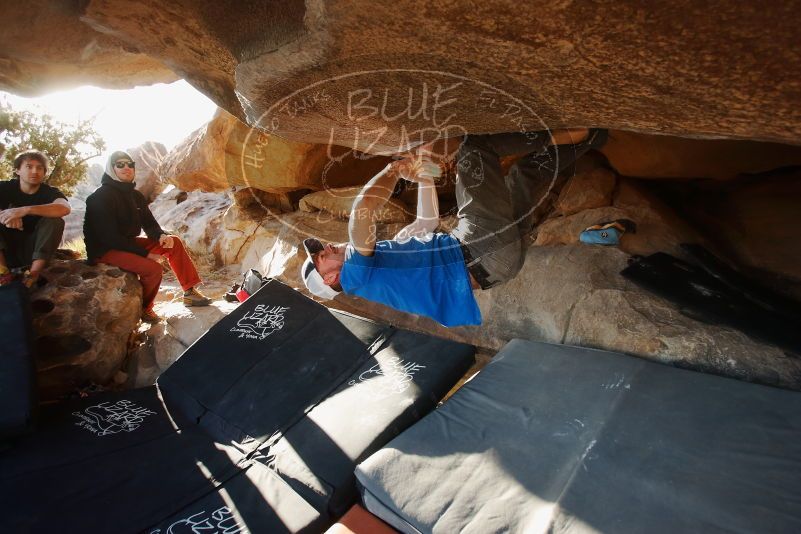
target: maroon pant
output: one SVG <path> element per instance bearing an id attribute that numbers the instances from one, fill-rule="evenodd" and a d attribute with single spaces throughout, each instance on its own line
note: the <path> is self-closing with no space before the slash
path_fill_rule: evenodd
<path id="1" fill-rule="evenodd" d="M 148 258 L 133 253 L 116 250 L 109 250 L 98 259 L 99 262 L 116 266 L 122 269 L 137 274 L 143 287 L 143 310 L 151 310 L 162 279 L 162 266 L 157 262 Z M 141 237 L 135 238 L 136 243 L 150 252 L 165 256 L 183 289 L 187 290 L 201 283 L 198 273 L 181 240 L 173 236 L 173 248 L 164 248 L 156 241 Z"/>

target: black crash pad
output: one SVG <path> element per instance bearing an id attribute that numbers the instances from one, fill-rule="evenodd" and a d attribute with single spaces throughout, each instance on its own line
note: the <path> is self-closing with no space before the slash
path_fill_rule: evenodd
<path id="1" fill-rule="evenodd" d="M 30 307 L 27 291 L 20 283 L 14 283 L 0 287 L 0 330 L 2 334 L 0 356 L 0 440 L 22 434 L 32 429 L 36 406 L 35 343 Z"/>
<path id="2" fill-rule="evenodd" d="M 155 386 L 147 389 L 87 398 L 43 410 L 39 431 L 16 443 L 14 449 L 0 456 L 0 501 L 6 513 L 0 515 L 0 532 L 68 532 L 82 530 L 94 532 L 139 532 L 212 490 L 218 482 L 237 474 L 242 456 L 236 449 L 214 442 L 194 424 L 184 424 L 180 430 L 173 425 L 175 421 L 160 402 Z"/>
<path id="3" fill-rule="evenodd" d="M 698 261 L 699 266 L 661 252 L 635 259 L 620 274 L 646 289 L 678 305 L 685 314 L 704 322 L 731 326 L 753 337 L 794 351 L 796 355 L 801 355 L 801 313 L 799 304 L 755 283 L 718 260 L 702 247 L 685 245 L 685 249 Z"/>
<path id="4" fill-rule="evenodd" d="M 315 509 L 294 492 L 287 484 L 270 469 L 258 463 L 250 463 L 247 468 L 223 484 L 216 490 L 204 496 L 165 520 L 147 530 L 149 534 L 208 533 L 212 534 L 261 533 L 277 534 L 288 533 L 309 533 L 322 532 L 328 524 Z"/>
<path id="5" fill-rule="evenodd" d="M 472 347 L 407 332 L 349 315 L 331 311 L 277 282 L 270 282 L 195 343 L 154 387 L 101 395 L 44 407 L 36 433 L 17 438 L 11 450 L 0 453 L 0 499 L 5 513 L 0 515 L 0 532 L 176 532 L 196 521 L 242 522 L 253 532 L 318 532 L 329 519 L 328 501 L 347 506 L 356 496 L 352 470 L 355 463 L 430 410 L 472 362 Z M 298 457 L 308 461 L 308 478 L 288 467 L 282 478 L 276 468 L 294 464 Z M 282 441 L 297 446 L 296 456 L 285 461 L 275 444 Z M 319 480 L 327 489 L 318 496 L 307 489 Z M 338 452 L 327 460 L 307 455 Z M 382 406 L 377 397 L 393 400 Z"/>
<path id="6" fill-rule="evenodd" d="M 353 468 L 358 463 L 433 409 L 474 362 L 474 347 L 411 332 L 392 329 L 383 347 L 306 416 L 284 432 L 274 445 L 263 450 L 267 463 L 291 484 L 294 489 L 323 514 L 335 518 L 345 513 L 358 498 Z"/>
<path id="7" fill-rule="evenodd" d="M 366 508 L 403 532 L 666 532 L 801 532 L 801 394 L 679 369 L 616 353 L 517 340 L 510 342 L 491 362 L 442 406 L 362 463 L 356 470 Z"/>
<path id="8" fill-rule="evenodd" d="M 183 412 L 196 419 L 216 440 L 237 442 L 243 450 L 252 450 L 265 443 L 295 422 L 335 389 L 381 346 L 390 327 L 333 313 L 277 281 L 271 281 L 189 347 L 179 360 L 157 380 L 169 404 L 180 405 Z"/>
<path id="9" fill-rule="evenodd" d="M 90 461 L 94 458 L 135 448 L 146 442 L 166 437 L 180 432 L 178 425 L 185 426 L 187 422 L 179 413 L 169 413 L 156 387 L 152 386 L 131 391 L 102 393 L 86 398 L 44 405 L 40 409 L 38 430 L 34 433 L 14 440 L 14 451 L 9 454 L 0 454 L 0 481 L 6 481 L 13 477 L 46 472 L 56 467 Z"/>

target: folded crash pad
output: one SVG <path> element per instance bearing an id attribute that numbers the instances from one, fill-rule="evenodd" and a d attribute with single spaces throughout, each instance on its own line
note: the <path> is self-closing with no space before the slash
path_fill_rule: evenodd
<path id="1" fill-rule="evenodd" d="M 29 301 L 27 291 L 19 282 L 0 287 L 0 332 L 2 332 L 2 347 L 0 361 L 0 439 L 12 437 L 27 432 L 32 428 L 35 411 L 36 400 L 35 361 L 34 356 L 35 344 Z"/>
<path id="2" fill-rule="evenodd" d="M 107 392 L 80 399 L 44 405 L 40 408 L 39 423 L 36 433 L 15 440 L 13 453 L 0 454 L 0 482 L 18 476 L 33 475 L 39 472 L 46 472 L 55 467 L 90 461 L 96 457 L 136 448 L 141 444 L 180 432 L 179 423 L 187 424 L 179 413 L 169 413 L 156 387 L 150 387 L 123 392 Z"/>
<path id="3" fill-rule="evenodd" d="M 157 381 L 166 398 L 187 408 L 205 429 L 218 440 L 235 442 L 243 451 L 252 452 L 258 447 L 258 458 L 278 472 L 325 517 L 337 517 L 355 502 L 357 495 L 353 471 L 356 464 L 435 407 L 441 399 L 473 363 L 474 347 L 398 329 L 341 312 L 329 310 L 274 280 L 250 297 L 241 307 L 210 329 Z M 271 325 L 264 337 L 247 335 L 249 325 L 259 325 L 259 320 Z"/>
<path id="4" fill-rule="evenodd" d="M 270 441 L 333 391 L 381 346 L 391 327 L 336 314 L 279 282 L 271 281 L 197 340 L 158 380 L 158 385 L 168 401 L 199 422 L 216 440 L 236 442 L 243 450 L 252 450 Z"/>
<path id="5" fill-rule="evenodd" d="M 213 491 L 146 531 L 150 534 L 207 533 L 213 534 L 260 533 L 278 534 L 289 533 L 318 533 L 324 530 L 327 523 L 320 515 L 269 468 L 260 464 L 251 462 L 244 470 L 225 482 Z"/>
<path id="6" fill-rule="evenodd" d="M 151 532 L 202 531 L 206 524 L 226 525 L 242 523 L 253 532 L 321 532 L 330 522 L 329 501 L 346 510 L 356 497 L 353 465 L 430 410 L 472 362 L 473 347 L 399 330 L 347 314 L 333 312 L 277 282 L 270 282 L 191 346 L 155 387 L 125 392 L 113 392 L 44 407 L 36 433 L 18 439 L 13 449 L 0 454 L 0 500 L 6 513 L 0 516 L 0 532 Z M 276 443 L 292 444 L 298 448 L 284 459 Z M 308 454 L 335 454 L 324 461 Z M 309 488 L 317 483 L 325 489 L 317 493 Z"/>
<path id="7" fill-rule="evenodd" d="M 39 430 L 0 457 L 0 501 L 6 513 L 0 515 L 0 532 L 66 532 L 82 530 L 94 532 L 139 532 L 178 509 L 189 504 L 238 472 L 242 455 L 238 450 L 211 440 L 197 425 L 185 424 L 179 429 L 173 425 L 175 421 L 159 401 L 155 388 L 82 399 L 55 410 L 44 410 Z"/>
<path id="8" fill-rule="evenodd" d="M 474 347 L 415 333 L 393 329 L 380 349 L 303 418 L 286 430 L 271 447 L 263 449 L 265 460 L 320 512 L 335 518 L 345 513 L 358 497 L 353 468 L 357 464 L 433 409 L 474 362 Z"/>
<path id="9" fill-rule="evenodd" d="M 617 353 L 516 340 L 511 342 L 477 375 L 443 405 L 356 468 L 366 508 L 403 532 L 710 532 L 801 532 L 801 395 L 797 393 L 674 368 Z"/>

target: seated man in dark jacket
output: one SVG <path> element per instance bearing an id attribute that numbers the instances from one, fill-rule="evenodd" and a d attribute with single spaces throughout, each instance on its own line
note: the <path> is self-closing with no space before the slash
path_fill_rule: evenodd
<path id="1" fill-rule="evenodd" d="M 90 262 L 99 262 L 117 266 L 138 275 L 143 287 L 143 309 L 142 320 L 155 323 L 160 319 L 152 309 L 162 278 L 162 258 L 166 258 L 184 291 L 183 302 L 185 306 L 205 306 L 211 302 L 195 288 L 201 281 L 193 263 L 180 239 L 163 231 L 151 212 L 143 195 L 134 188 L 135 164 L 131 156 L 122 151 L 117 151 L 110 156 L 99 188 L 87 198 L 84 231 L 87 255 Z M 143 229 L 147 237 L 138 237 Z"/>
<path id="2" fill-rule="evenodd" d="M 36 283 L 42 270 L 53 255 L 61 241 L 65 225 L 63 217 L 70 213 L 70 206 L 66 198 L 59 190 L 44 183 L 48 170 L 48 158 L 39 150 L 28 150 L 17 155 L 14 161 L 14 172 L 16 178 L 0 182 L 0 286 L 14 280 L 9 268 L 26 268 L 30 266 L 23 279 L 23 284 L 30 288 Z"/>

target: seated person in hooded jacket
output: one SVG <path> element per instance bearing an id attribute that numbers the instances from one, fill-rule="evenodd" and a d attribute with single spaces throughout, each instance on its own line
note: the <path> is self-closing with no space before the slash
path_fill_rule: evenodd
<path id="1" fill-rule="evenodd" d="M 28 150 L 17 155 L 13 165 L 16 178 L 0 182 L 0 286 L 10 283 L 14 278 L 9 268 L 29 268 L 21 282 L 30 289 L 39 279 L 40 274 L 53 255 L 61 241 L 65 225 L 63 217 L 71 212 L 70 206 L 65 196 L 56 188 L 44 183 L 48 172 L 48 158 L 39 150 Z"/>
<path id="2" fill-rule="evenodd" d="M 159 225 L 149 208 L 143 195 L 135 189 L 135 162 L 130 155 L 122 151 L 116 151 L 108 159 L 100 187 L 87 197 L 84 232 L 87 255 L 91 263 L 98 262 L 113 265 L 138 275 L 143 287 L 143 306 L 142 321 L 157 322 L 160 318 L 152 309 L 162 278 L 162 259 L 166 258 L 184 291 L 183 302 L 185 306 L 207 306 L 211 301 L 196 289 L 201 282 L 198 273 L 181 240 L 176 236 L 167 234 Z M 147 237 L 139 237 L 142 230 Z"/>

